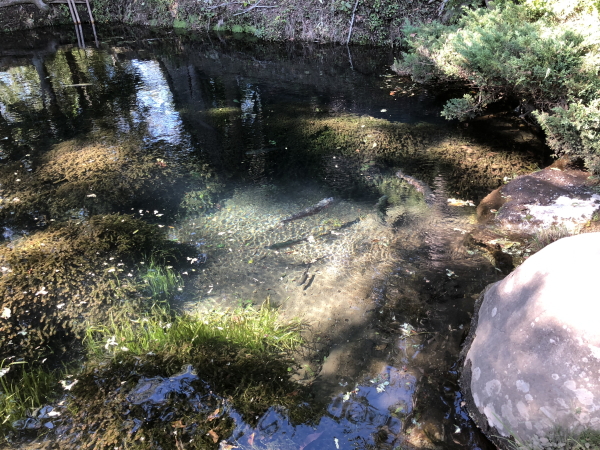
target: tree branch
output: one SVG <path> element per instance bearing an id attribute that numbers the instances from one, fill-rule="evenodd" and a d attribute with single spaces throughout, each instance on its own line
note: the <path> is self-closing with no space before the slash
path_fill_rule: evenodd
<path id="1" fill-rule="evenodd" d="M 278 5 L 273 5 L 267 6 L 259 5 L 262 1 L 263 0 L 258 0 L 257 2 L 248 8 L 240 12 L 235 13 L 233 16 L 244 14 L 256 8 L 276 8 L 280 6 Z"/>
<path id="2" fill-rule="evenodd" d="M 48 10 L 49 6 L 41 0 L 0 0 L 0 8 L 5 7 L 21 4 L 33 4 L 36 6 L 41 10 Z"/>
<path id="3" fill-rule="evenodd" d="M 353 10 L 350 25 L 350 27 L 347 39 L 346 45 L 348 45 L 350 41 L 353 28 L 354 21 L 355 17 L 355 13 L 359 2 L 359 0 L 356 0 Z"/>

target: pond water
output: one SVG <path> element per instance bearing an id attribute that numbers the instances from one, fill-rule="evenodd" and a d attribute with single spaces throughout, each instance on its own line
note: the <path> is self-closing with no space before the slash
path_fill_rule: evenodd
<path id="1" fill-rule="evenodd" d="M 473 121 L 468 128 L 445 122 L 438 116 L 447 93 L 418 86 L 389 72 L 393 57 L 386 49 L 330 47 L 296 43 L 277 45 L 230 36 L 191 36 L 126 29 L 113 29 L 100 31 L 101 48 L 78 49 L 69 31 L 36 31 L 0 48 L 0 159 L 2 163 L 0 216 L 5 248 L 15 248 L 57 223 L 86 223 L 96 216 L 118 213 L 139 219 L 166 233 L 169 240 L 192 249 L 177 269 L 183 281 L 172 305 L 179 311 L 205 314 L 215 309 L 269 303 L 278 307 L 283 320 L 302 319 L 306 343 L 291 374 L 293 381 L 309 387 L 315 399 L 328 403 L 322 415 L 308 423 L 295 423 L 277 404 L 251 423 L 231 409 L 236 428 L 219 448 L 323 449 L 378 448 L 492 448 L 467 418 L 457 383 L 457 355 L 470 323 L 474 300 L 486 285 L 504 276 L 487 255 L 467 243 L 466 237 L 476 224 L 475 203 L 505 180 L 541 165 L 538 139 L 506 116 Z M 168 378 L 143 378 L 139 389 L 157 386 L 169 394 Z M 416 186 L 429 186 L 434 196 L 427 200 Z M 44 297 L 49 285 L 35 285 L 37 298 Z M 178 386 L 198 378 L 190 373 Z M 327 198 L 325 208 L 313 208 Z"/>

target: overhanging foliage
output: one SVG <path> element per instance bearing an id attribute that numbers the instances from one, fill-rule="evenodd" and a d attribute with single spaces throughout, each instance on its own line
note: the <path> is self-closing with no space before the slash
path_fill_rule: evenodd
<path id="1" fill-rule="evenodd" d="M 557 0 L 538 0 L 518 4 L 499 2 L 490 9 L 465 10 L 455 24 L 445 25 L 436 22 L 414 26 L 406 23 L 404 30 L 408 40 L 409 51 L 393 67 L 398 73 L 412 76 L 415 81 L 424 82 L 435 80 L 459 80 L 467 82 L 473 91 L 460 98 L 449 100 L 441 114 L 448 119 L 466 120 L 480 114 L 488 105 L 501 99 L 507 99 L 515 105 L 530 104 L 548 137 L 547 144 L 557 153 L 583 157 L 590 169 L 600 172 L 600 164 L 594 161 L 600 157 L 598 146 L 594 144 L 600 130 L 597 111 L 600 94 L 600 24 L 597 5 L 589 1 L 569 2 L 569 7 Z"/>

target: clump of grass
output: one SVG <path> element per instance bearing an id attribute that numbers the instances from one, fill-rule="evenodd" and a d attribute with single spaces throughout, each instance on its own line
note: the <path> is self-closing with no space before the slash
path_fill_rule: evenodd
<path id="1" fill-rule="evenodd" d="M 116 318 L 112 316 L 106 325 L 89 327 L 85 340 L 90 353 L 95 356 L 114 355 L 125 352 L 135 356 L 143 356 L 149 353 L 172 353 L 181 355 L 194 352 L 194 347 L 210 344 L 220 343 L 242 348 L 247 352 L 259 353 L 276 352 L 292 352 L 301 342 L 299 323 L 278 324 L 278 311 L 266 302 L 260 308 L 251 307 L 221 310 L 216 310 L 201 316 L 195 316 L 188 314 L 176 315 L 165 305 L 156 304 L 148 314 L 136 314 L 131 310 L 132 316 Z"/>
<path id="2" fill-rule="evenodd" d="M 0 365 L 0 432 L 3 436 L 12 430 L 14 423 L 31 415 L 33 411 L 48 403 L 57 392 L 58 378 L 56 374 L 40 367 L 29 369 L 24 361 L 8 363 L 4 359 Z"/>
<path id="3" fill-rule="evenodd" d="M 291 351 L 301 344 L 300 323 L 279 324 L 277 310 L 267 302 L 260 307 L 246 307 L 213 311 L 202 315 L 176 314 L 163 303 L 157 303 L 144 313 L 126 304 L 103 326 L 90 327 L 85 341 L 90 358 L 71 393 L 70 406 L 74 413 L 72 435 L 77 437 L 66 448 L 112 448 L 123 443 L 129 448 L 149 448 L 142 443 L 151 442 L 166 449 L 182 449 L 173 436 L 173 429 L 177 429 L 177 436 L 191 448 L 216 449 L 220 444 L 213 438 L 228 439 L 234 428 L 234 419 L 229 415 L 232 408 L 251 426 L 255 426 L 266 411 L 276 405 L 282 406 L 293 423 L 305 423 L 322 413 L 321 406 L 309 404 L 309 389 L 290 380 Z M 182 367 L 193 367 L 200 379 L 190 385 L 202 399 L 202 407 L 175 393 L 160 407 L 132 405 L 128 396 L 143 378 L 159 381 L 180 372 Z M 223 411 L 218 421 L 208 415 Z"/>
<path id="4" fill-rule="evenodd" d="M 154 301 L 166 301 L 172 299 L 178 290 L 181 290 L 184 283 L 180 275 L 170 266 L 165 266 L 159 263 L 152 257 L 147 265 L 145 265 L 141 275 L 141 279 L 146 285 L 148 294 Z"/>
<path id="5" fill-rule="evenodd" d="M 531 245 L 531 249 L 536 252 L 542 249 L 548 245 L 562 238 L 571 236 L 578 233 L 577 232 L 569 230 L 566 226 L 562 225 L 552 226 L 548 228 L 541 229 L 534 235 L 533 240 Z"/>

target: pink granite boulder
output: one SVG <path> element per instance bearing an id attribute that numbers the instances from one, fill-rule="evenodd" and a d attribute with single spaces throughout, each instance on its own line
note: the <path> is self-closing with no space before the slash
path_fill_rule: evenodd
<path id="1" fill-rule="evenodd" d="M 474 317 L 470 334 L 463 351 L 464 365 L 461 384 L 470 414 L 481 429 L 501 448 L 510 448 L 504 438 L 514 435 L 524 442 L 531 442 L 543 438 L 559 428 L 576 432 L 586 428 L 600 430 L 600 291 L 596 281 L 600 280 L 600 233 L 588 233 L 562 239 L 548 246 L 528 259 L 505 279 L 488 287 L 480 299 L 480 308 Z"/>

